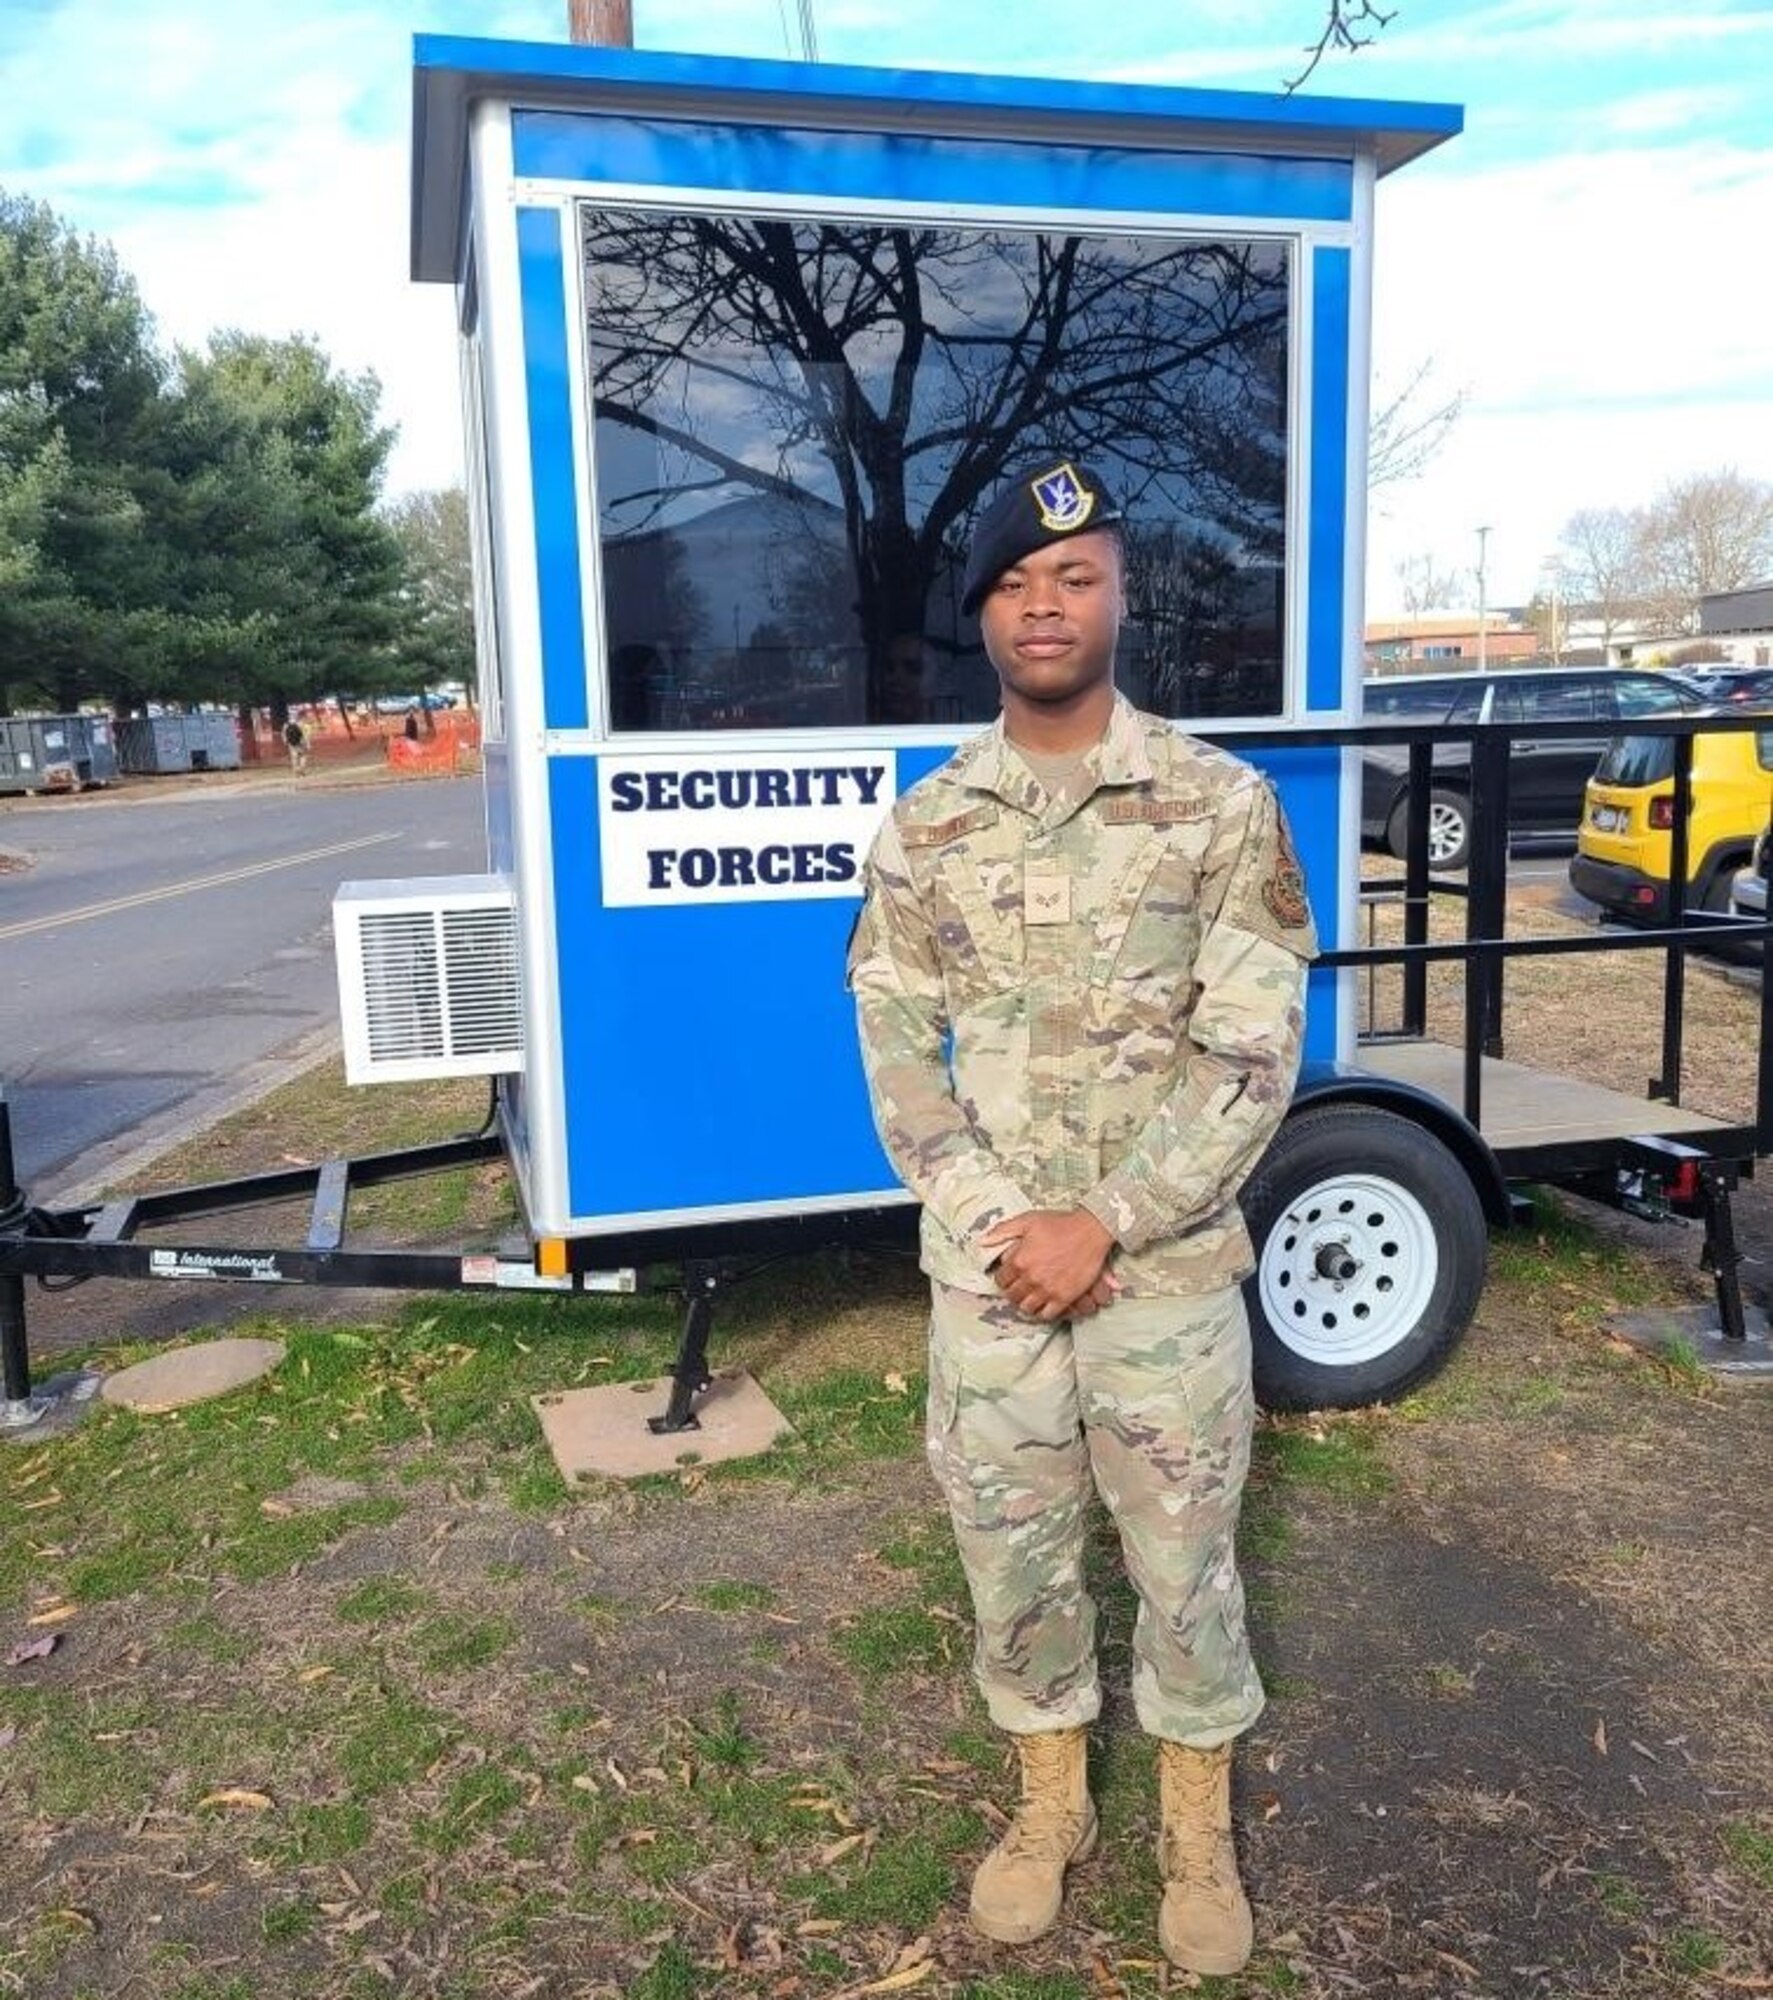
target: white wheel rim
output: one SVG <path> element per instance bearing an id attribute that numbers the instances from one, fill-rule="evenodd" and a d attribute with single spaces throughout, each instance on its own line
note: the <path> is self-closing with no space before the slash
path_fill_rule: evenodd
<path id="1" fill-rule="evenodd" d="M 1465 840 L 1465 821 L 1461 809 L 1451 804 L 1437 802 L 1431 804 L 1429 815 L 1428 852 L 1431 861 L 1445 862 L 1458 852 Z"/>
<path id="2" fill-rule="evenodd" d="M 1310 1362 L 1328 1366 L 1353 1366 L 1389 1352 L 1416 1330 L 1432 1296 L 1439 1273 L 1439 1247 L 1432 1222 L 1419 1200 L 1399 1183 L 1375 1175 L 1346 1174 L 1315 1182 L 1275 1218 L 1265 1241 L 1259 1265 L 1259 1291 L 1268 1326 L 1288 1349 Z"/>

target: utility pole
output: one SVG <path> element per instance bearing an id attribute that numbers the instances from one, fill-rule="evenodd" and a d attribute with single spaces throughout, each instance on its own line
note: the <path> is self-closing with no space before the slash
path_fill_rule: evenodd
<path id="1" fill-rule="evenodd" d="M 1491 530 L 1488 525 L 1478 526 L 1479 553 L 1476 573 L 1478 588 L 1478 672 L 1483 673 L 1487 667 L 1486 551 L 1487 538 Z"/>
<path id="2" fill-rule="evenodd" d="M 632 0 L 568 0 L 568 34 L 572 43 L 630 48 L 634 47 Z"/>
<path id="3" fill-rule="evenodd" d="M 1563 563 L 1560 557 L 1554 556 L 1547 561 L 1550 581 L 1551 647 L 1554 665 L 1561 665 L 1561 634 L 1560 611 L 1561 579 Z"/>

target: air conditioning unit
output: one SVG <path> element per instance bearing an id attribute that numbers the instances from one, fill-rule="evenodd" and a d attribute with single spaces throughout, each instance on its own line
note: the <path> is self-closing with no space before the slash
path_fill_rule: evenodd
<path id="1" fill-rule="evenodd" d="M 334 896 L 333 917 L 347 1081 L 352 1084 L 516 1072 L 523 1068 L 523 1029 L 514 891 L 496 876 L 461 876 L 342 884 Z"/>

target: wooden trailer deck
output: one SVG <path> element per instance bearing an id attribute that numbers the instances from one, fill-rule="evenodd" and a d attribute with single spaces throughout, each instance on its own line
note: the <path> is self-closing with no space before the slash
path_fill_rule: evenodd
<path id="1" fill-rule="evenodd" d="M 1702 1146 L 1715 1135 L 1737 1130 L 1726 1121 L 1683 1107 L 1639 1097 L 1509 1060 L 1485 1057 L 1481 1064 L 1479 1129 L 1508 1168 L 1510 1155 L 1536 1154 L 1651 1135 L 1688 1140 Z M 1463 1053 L 1451 1045 L 1424 1041 L 1363 1044 L 1356 1057 L 1361 1067 L 1424 1090 L 1457 1110 L 1463 1107 Z"/>

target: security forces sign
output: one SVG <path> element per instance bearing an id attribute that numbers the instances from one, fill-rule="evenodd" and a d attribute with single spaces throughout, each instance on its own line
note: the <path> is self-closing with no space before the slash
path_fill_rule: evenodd
<path id="1" fill-rule="evenodd" d="M 861 751 L 820 755 L 760 752 L 662 754 L 603 758 L 599 765 L 599 821 L 604 905 L 609 907 L 846 897 L 859 895 L 862 862 L 896 795 L 896 761 L 893 752 Z"/>

